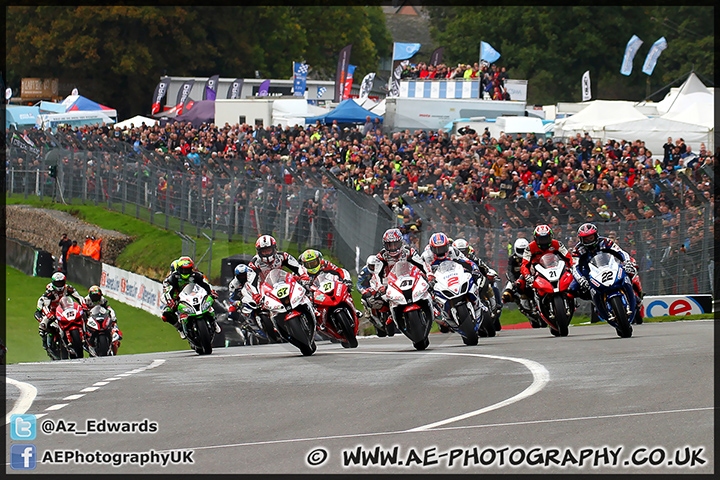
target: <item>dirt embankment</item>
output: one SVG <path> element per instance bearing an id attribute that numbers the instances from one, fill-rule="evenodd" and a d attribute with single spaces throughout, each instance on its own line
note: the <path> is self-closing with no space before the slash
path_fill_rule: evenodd
<path id="1" fill-rule="evenodd" d="M 37 208 L 24 205 L 6 205 L 6 236 L 27 242 L 35 247 L 48 251 L 58 259 L 61 254 L 61 248 L 58 244 L 63 233 L 67 233 L 69 240 L 76 240 L 81 249 L 84 244 L 86 237 L 91 236 L 102 239 L 100 260 L 108 264 L 115 265 L 115 260 L 125 247 L 133 241 L 132 237 L 113 230 L 107 230 L 92 224 L 83 221 L 65 212 L 54 210 Z"/>

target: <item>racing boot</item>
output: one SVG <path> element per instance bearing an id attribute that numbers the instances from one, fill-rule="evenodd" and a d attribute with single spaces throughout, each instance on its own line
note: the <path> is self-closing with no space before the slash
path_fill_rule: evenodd
<path id="1" fill-rule="evenodd" d="M 502 302 L 505 303 L 510 303 L 514 301 L 512 292 L 509 290 L 504 290 L 502 294 Z"/>
<path id="2" fill-rule="evenodd" d="M 183 329 L 181 324 L 178 320 L 173 326 L 176 328 L 179 333 L 181 339 L 186 339 L 186 337 L 183 331 Z"/>

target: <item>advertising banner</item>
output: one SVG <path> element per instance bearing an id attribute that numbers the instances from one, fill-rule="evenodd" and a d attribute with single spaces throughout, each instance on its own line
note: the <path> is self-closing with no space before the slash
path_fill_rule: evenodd
<path id="1" fill-rule="evenodd" d="M 161 316 L 164 305 L 162 287 L 161 283 L 141 275 L 125 271 L 116 267 L 103 263 L 100 286 L 104 294 L 111 298 L 119 301 L 128 305 L 143 309 L 154 315 Z"/>
<path id="2" fill-rule="evenodd" d="M 694 315 L 706 313 L 712 313 L 712 295 L 669 295 L 667 296 L 645 296 L 643 299 L 643 317 L 652 317 L 686 315 Z"/>

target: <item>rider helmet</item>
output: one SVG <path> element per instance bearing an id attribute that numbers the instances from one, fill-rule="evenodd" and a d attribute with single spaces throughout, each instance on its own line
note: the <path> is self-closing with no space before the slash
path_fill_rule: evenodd
<path id="1" fill-rule="evenodd" d="M 452 245 L 460 251 L 463 255 L 467 256 L 470 252 L 470 247 L 468 243 L 465 239 L 461 238 L 459 238 L 454 241 Z"/>
<path id="2" fill-rule="evenodd" d="M 54 290 L 59 291 L 63 289 L 65 287 L 66 283 L 66 279 L 65 275 L 61 272 L 57 272 L 53 274 L 51 278 L 52 282 L 51 282 Z"/>
<path id="3" fill-rule="evenodd" d="M 277 252 L 277 246 L 276 241 L 273 236 L 267 235 L 261 235 L 256 242 L 256 250 L 258 255 L 262 260 L 266 262 L 270 262 L 275 256 Z"/>
<path id="4" fill-rule="evenodd" d="M 597 228 L 594 224 L 590 223 L 585 223 L 579 227 L 578 232 L 578 236 L 580 240 L 581 244 L 587 248 L 592 248 L 598 243 L 599 237 Z"/>
<path id="5" fill-rule="evenodd" d="M 401 254 L 402 248 L 402 235 L 399 229 L 395 228 L 391 228 L 386 231 L 383 236 L 383 245 L 389 256 L 393 257 L 397 257 Z"/>
<path id="6" fill-rule="evenodd" d="M 246 265 L 247 264 L 241 263 L 236 266 L 234 270 L 235 278 L 242 284 L 243 284 L 247 281 L 247 277 L 249 269 L 250 268 Z"/>
<path id="7" fill-rule="evenodd" d="M 90 299 L 93 303 L 97 303 L 98 302 L 102 299 L 102 292 L 99 286 L 94 285 L 92 286 L 91 286 L 88 292 L 89 294 Z"/>
<path id="8" fill-rule="evenodd" d="M 543 224 L 536 227 L 533 233 L 534 239 L 537 245 L 541 250 L 545 250 L 550 247 L 552 240 L 553 236 L 552 229 L 547 225 Z"/>
<path id="9" fill-rule="evenodd" d="M 378 262 L 376 255 L 371 255 L 367 257 L 366 263 L 367 267 L 370 272 L 375 272 L 375 269 Z"/>
<path id="10" fill-rule="evenodd" d="M 515 242 L 513 247 L 514 255 L 517 257 L 522 257 L 529 244 L 529 242 L 524 238 L 518 238 Z"/>
<path id="11" fill-rule="evenodd" d="M 322 253 L 316 250 L 312 249 L 308 249 L 300 255 L 300 260 L 303 265 L 307 270 L 309 274 L 314 274 L 318 273 L 321 267 L 323 258 Z"/>
<path id="12" fill-rule="evenodd" d="M 194 263 L 190 257 L 184 256 L 177 260 L 176 269 L 177 272 L 183 280 L 188 281 L 190 276 L 193 271 Z"/>
<path id="13" fill-rule="evenodd" d="M 439 258 L 445 258 L 449 250 L 450 243 L 447 236 L 444 233 L 440 232 L 432 234 L 429 244 L 430 244 L 430 248 L 434 255 Z"/>

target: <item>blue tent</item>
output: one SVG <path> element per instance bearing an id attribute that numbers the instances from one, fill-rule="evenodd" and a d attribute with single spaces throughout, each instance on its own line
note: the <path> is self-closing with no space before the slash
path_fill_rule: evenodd
<path id="1" fill-rule="evenodd" d="M 9 128 L 10 125 L 14 125 L 16 128 L 20 129 L 28 126 L 32 127 L 36 126 L 37 116 L 39 113 L 39 107 L 35 106 L 20 106 L 6 105 L 5 128 Z"/>
<path id="2" fill-rule="evenodd" d="M 116 110 L 97 103 L 80 95 L 70 95 L 61 102 L 66 108 L 65 112 L 80 111 L 86 112 L 91 111 L 101 111 L 106 115 L 110 117 L 117 117 L 117 113 Z"/>
<path id="3" fill-rule="evenodd" d="M 323 115 L 305 118 L 307 124 L 313 124 L 319 121 L 324 124 L 332 123 L 334 119 L 339 123 L 352 123 L 357 124 L 365 122 L 368 116 L 373 120 L 378 117 L 382 121 L 383 117 L 372 112 L 360 106 L 352 99 L 347 99 L 338 104 L 333 110 Z"/>

